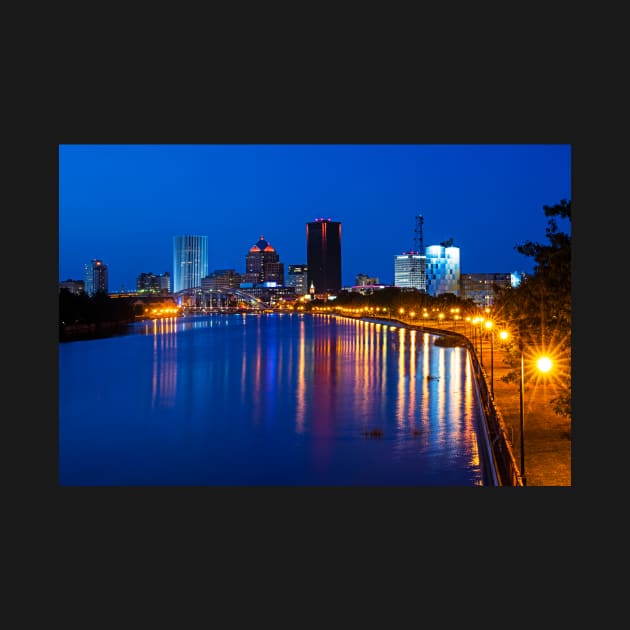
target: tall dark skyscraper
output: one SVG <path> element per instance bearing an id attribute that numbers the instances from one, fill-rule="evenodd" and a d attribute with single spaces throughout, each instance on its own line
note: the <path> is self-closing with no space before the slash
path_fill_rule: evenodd
<path id="1" fill-rule="evenodd" d="M 322 218 L 306 223 L 307 265 L 307 278 L 308 290 L 313 283 L 316 293 L 336 292 L 341 289 L 341 223 Z"/>

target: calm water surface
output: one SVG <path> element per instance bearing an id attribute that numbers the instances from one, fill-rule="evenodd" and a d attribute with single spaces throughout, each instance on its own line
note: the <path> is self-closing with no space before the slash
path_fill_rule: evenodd
<path id="1" fill-rule="evenodd" d="M 483 463 L 478 435 L 482 420 L 466 349 L 435 347 L 433 335 L 383 324 L 324 316 L 270 314 L 266 315 L 220 315 L 139 322 L 130 327 L 130 335 L 63 343 L 59 347 L 59 484 L 76 486 L 111 485 L 207 486 L 487 486 L 490 472 Z M 382 431 L 382 437 L 369 437 L 372 430 Z"/>

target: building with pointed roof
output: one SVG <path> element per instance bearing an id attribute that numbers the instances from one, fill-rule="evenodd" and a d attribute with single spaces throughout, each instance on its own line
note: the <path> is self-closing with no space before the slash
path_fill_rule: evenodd
<path id="1" fill-rule="evenodd" d="M 261 235 L 259 240 L 249 250 L 246 256 L 246 269 L 243 278 L 243 282 L 255 284 L 274 283 L 278 286 L 284 286 L 284 265 L 279 259 L 279 255 L 271 244 Z"/>

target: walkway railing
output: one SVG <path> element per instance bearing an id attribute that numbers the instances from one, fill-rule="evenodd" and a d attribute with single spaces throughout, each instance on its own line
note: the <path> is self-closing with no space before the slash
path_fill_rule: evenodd
<path id="1" fill-rule="evenodd" d="M 436 335 L 455 337 L 462 341 L 469 353 L 472 367 L 478 386 L 478 390 L 494 464 L 500 486 L 523 486 L 521 475 L 512 450 L 505 423 L 500 412 L 496 407 L 488 386 L 488 379 L 485 370 L 479 361 L 474 345 L 464 334 L 437 327 L 430 327 L 392 318 L 390 321 L 396 321 L 402 325 Z"/>
<path id="2" fill-rule="evenodd" d="M 465 337 L 457 333 L 452 333 L 464 338 L 471 360 L 472 366 L 477 380 L 480 398 L 484 414 L 492 452 L 495 462 L 495 467 L 499 476 L 500 484 L 506 486 L 523 486 L 521 477 L 503 419 L 495 405 L 488 386 L 488 378 L 484 368 L 479 361 L 473 344 Z"/>

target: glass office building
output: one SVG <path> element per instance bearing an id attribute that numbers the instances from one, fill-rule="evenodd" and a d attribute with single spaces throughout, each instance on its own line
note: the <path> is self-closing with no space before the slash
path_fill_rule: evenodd
<path id="1" fill-rule="evenodd" d="M 460 248 L 452 246 L 432 245 L 425 248 L 426 256 L 426 267 L 427 281 L 426 292 L 434 297 L 444 293 L 451 293 L 457 296 L 460 294 Z"/>
<path id="2" fill-rule="evenodd" d="M 196 235 L 182 235 L 173 237 L 173 292 L 178 292 L 182 290 L 201 286 L 201 278 L 208 276 L 208 237 Z"/>

